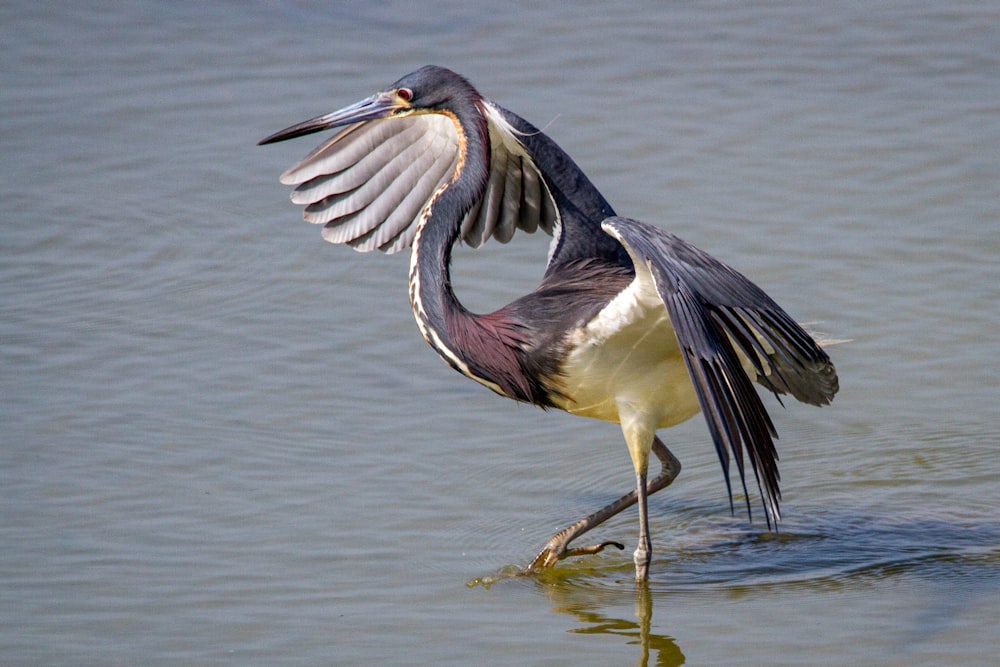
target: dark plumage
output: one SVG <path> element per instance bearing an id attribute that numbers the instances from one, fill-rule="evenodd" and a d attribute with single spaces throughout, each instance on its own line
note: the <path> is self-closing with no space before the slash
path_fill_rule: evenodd
<path id="1" fill-rule="evenodd" d="M 640 504 L 640 540 L 635 556 L 637 578 L 646 579 L 651 552 L 645 497 L 670 483 L 681 467 L 655 433 L 703 411 L 729 487 L 729 457 L 734 457 L 745 493 L 745 452 L 757 478 L 769 523 L 779 518 L 779 481 L 774 427 L 752 383 L 815 405 L 827 404 L 837 392 L 837 375 L 827 355 L 777 304 L 747 278 L 702 251 L 657 227 L 618 216 L 570 157 L 531 123 L 483 98 L 465 79 L 448 69 L 427 66 L 399 80 L 389 88 L 340 111 L 300 123 L 262 140 L 262 145 L 332 128 L 342 128 L 283 175 L 282 182 L 295 186 L 292 201 L 305 205 L 305 220 L 324 225 L 323 237 L 332 242 L 391 253 L 411 246 L 410 299 L 418 325 L 427 342 L 456 370 L 511 399 L 621 423 L 637 476 L 636 491 L 555 535 L 528 569 L 546 567 L 565 557 L 600 551 L 609 543 L 571 550 L 570 542 L 631 504 Z M 545 276 L 537 289 L 491 314 L 471 314 L 452 291 L 449 265 L 453 246 L 460 241 L 476 247 L 493 237 L 505 243 L 519 229 L 528 233 L 540 229 L 554 236 Z M 648 454 L 655 454 L 664 468 L 659 477 L 647 483 Z"/>

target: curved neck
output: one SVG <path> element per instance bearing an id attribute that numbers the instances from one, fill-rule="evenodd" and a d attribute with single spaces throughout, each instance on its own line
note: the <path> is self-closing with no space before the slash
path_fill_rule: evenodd
<path id="1" fill-rule="evenodd" d="M 421 214 L 412 246 L 409 276 L 409 297 L 418 326 L 425 339 L 447 363 L 460 372 L 500 394 L 522 401 L 539 402 L 544 398 L 524 372 L 521 360 L 524 338 L 522 329 L 501 311 L 487 315 L 477 315 L 470 312 L 458 301 L 451 284 L 450 264 L 452 249 L 459 236 L 463 217 L 484 194 L 489 170 L 490 145 L 485 119 L 478 123 L 471 123 L 463 118 L 483 119 L 478 109 L 466 114 L 449 114 L 456 125 L 461 153 L 454 177 L 436 192 Z"/>
<path id="2" fill-rule="evenodd" d="M 441 349 L 428 337 L 428 333 L 435 334 L 444 341 L 450 338 L 447 325 L 456 318 L 472 316 L 460 303 L 452 289 L 450 267 L 452 250 L 459 237 L 463 217 L 482 196 L 485 189 L 486 178 L 477 175 L 489 173 L 489 141 L 486 129 L 469 125 L 450 113 L 458 134 L 460 155 L 455 173 L 451 180 L 438 189 L 421 212 L 412 246 L 409 274 L 410 302 L 425 338 L 441 353 Z"/>

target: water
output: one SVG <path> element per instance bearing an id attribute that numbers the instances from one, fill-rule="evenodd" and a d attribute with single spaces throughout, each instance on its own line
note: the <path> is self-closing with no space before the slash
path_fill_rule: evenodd
<path id="1" fill-rule="evenodd" d="M 635 8 L 410 4 L 116 2 L 75 7 L 9 1 L 1 7 L 4 183 L 0 209 L 0 660 L 5 665 L 170 664 L 993 664 L 999 651 L 1000 528 L 996 422 L 1000 283 L 1000 13 L 989 3 L 779 4 L 750 8 L 706 4 Z M 778 535 L 730 514 L 715 456 L 699 418 L 663 434 L 685 464 L 678 482 L 651 501 L 655 554 L 648 590 L 636 590 L 628 551 L 569 563 L 543 577 L 474 584 L 529 560 L 551 532 L 629 488 L 631 467 L 617 427 L 505 402 L 449 370 L 419 338 L 407 307 L 404 256 L 361 255 L 320 242 L 318 230 L 301 222 L 275 177 L 315 143 L 310 139 L 259 149 L 253 143 L 276 129 L 347 104 L 429 61 L 450 66 L 558 139 L 623 214 L 658 222 L 751 275 L 797 317 L 848 343 L 832 349 L 843 389 L 831 408 L 776 407 L 786 518 Z M 546 241 L 527 237 L 457 257 L 458 291 L 467 302 L 484 309 L 531 289 L 544 263 Z M 629 512 L 598 531 L 600 538 L 634 543 L 635 516 Z"/>

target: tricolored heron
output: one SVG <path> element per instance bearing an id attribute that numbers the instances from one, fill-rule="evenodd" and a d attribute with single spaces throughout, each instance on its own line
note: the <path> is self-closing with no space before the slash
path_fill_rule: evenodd
<path id="1" fill-rule="evenodd" d="M 329 242 L 391 253 L 411 246 L 409 296 L 417 324 L 426 341 L 455 369 L 505 397 L 620 424 L 635 468 L 636 490 L 554 535 L 527 569 L 534 572 L 567 557 L 598 552 L 616 541 L 570 549 L 572 540 L 637 502 L 641 529 L 634 557 L 637 579 L 646 580 L 651 556 L 646 497 L 673 482 L 681 466 L 655 433 L 703 412 L 722 466 L 732 509 L 729 475 L 730 452 L 735 459 L 749 513 L 744 450 L 754 471 L 769 526 L 779 519 L 780 498 L 775 429 L 751 381 L 810 404 L 827 405 L 838 390 L 837 374 L 825 351 L 763 291 L 738 272 L 676 236 L 648 224 L 619 216 L 562 148 L 530 123 L 485 98 L 463 77 L 442 67 L 426 66 L 402 78 L 387 89 L 343 109 L 294 125 L 260 141 L 264 145 L 334 128 L 342 128 L 280 177 L 283 183 L 295 186 L 291 201 L 305 205 L 304 219 L 324 226 L 322 236 Z M 457 241 L 477 247 L 491 237 L 506 243 L 517 230 L 550 232 L 553 238 L 544 278 L 535 290 L 490 314 L 474 314 L 461 305 L 452 289 L 449 261 Z M 661 475 L 646 483 L 650 452 L 661 461 Z"/>

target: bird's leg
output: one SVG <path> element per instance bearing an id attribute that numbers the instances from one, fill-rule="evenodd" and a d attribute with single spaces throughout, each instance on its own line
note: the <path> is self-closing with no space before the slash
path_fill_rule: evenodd
<path id="1" fill-rule="evenodd" d="M 612 541 L 607 541 L 586 547 L 569 549 L 568 545 L 575 539 L 636 503 L 638 498 L 638 488 L 603 508 L 560 531 L 551 538 L 524 572 L 529 573 L 552 566 L 559 561 L 569 557 L 599 553 L 609 545 L 623 550 L 625 545 Z M 661 463 L 661 473 L 646 485 L 646 496 L 650 495 L 667 486 L 674 480 L 681 470 L 681 463 L 669 450 L 658 437 L 654 437 L 651 449 Z"/>
<path id="2" fill-rule="evenodd" d="M 650 420 L 641 403 L 624 402 L 619 402 L 619 413 L 622 428 L 636 474 L 636 486 L 640 528 L 638 545 L 634 553 L 637 581 L 646 581 L 648 576 L 648 568 L 651 561 L 652 547 L 648 527 L 647 501 L 648 495 L 647 483 L 648 461 L 655 433 L 649 426 Z"/>
<path id="3" fill-rule="evenodd" d="M 638 545 L 634 553 L 634 560 L 636 568 L 636 581 L 644 581 L 648 580 L 648 569 L 652 555 L 652 548 L 648 525 L 646 472 L 640 472 L 636 474 L 637 482 L 638 504 L 640 529 Z"/>

